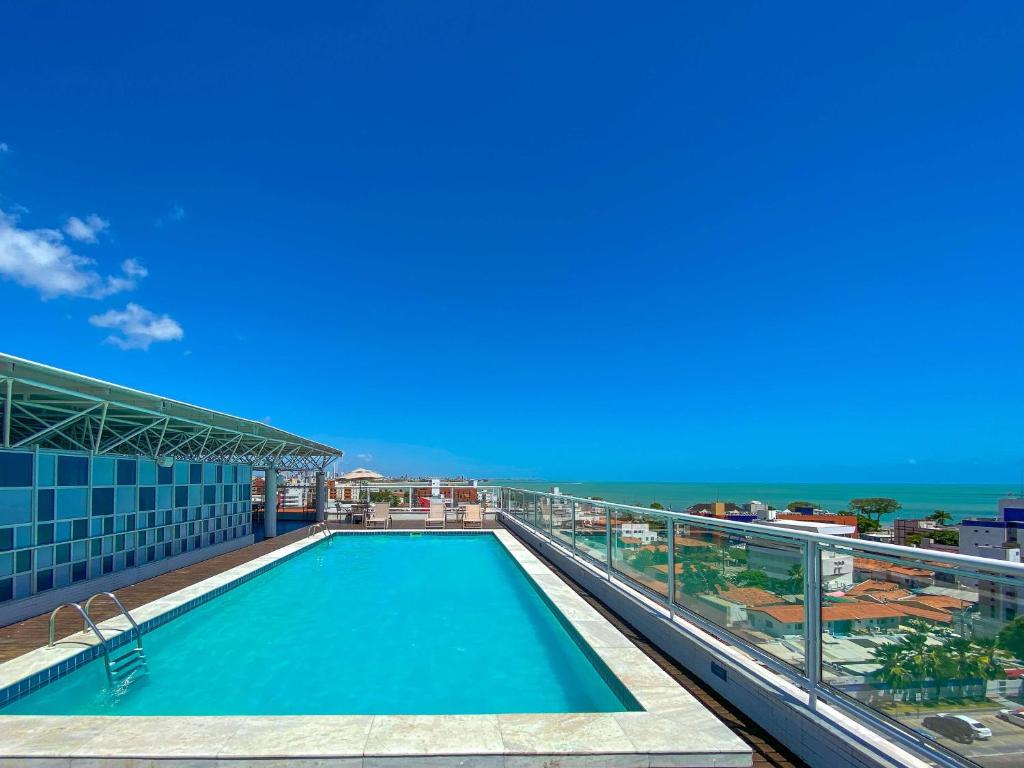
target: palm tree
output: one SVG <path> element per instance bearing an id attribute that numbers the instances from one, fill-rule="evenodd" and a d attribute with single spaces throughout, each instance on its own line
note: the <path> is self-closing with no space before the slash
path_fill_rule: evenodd
<path id="1" fill-rule="evenodd" d="M 968 639 L 960 637 L 948 641 L 945 646 L 950 655 L 954 676 L 957 681 L 959 699 L 963 698 L 965 680 L 974 680 L 980 676 L 980 672 L 975 644 Z"/>
<path id="2" fill-rule="evenodd" d="M 1006 678 L 1005 664 L 998 656 L 997 641 L 993 638 L 982 638 L 974 640 L 977 667 L 980 679 L 986 681 Z M 982 697 L 988 692 L 986 685 L 981 692 Z"/>
<path id="3" fill-rule="evenodd" d="M 874 660 L 882 666 L 872 674 L 881 682 L 890 688 L 890 700 L 894 700 L 897 693 L 904 692 L 914 680 L 913 672 L 909 665 L 905 649 L 899 644 L 889 644 L 876 649 Z"/>
<path id="4" fill-rule="evenodd" d="M 928 516 L 929 519 L 936 522 L 941 525 L 945 525 L 952 520 L 952 515 L 944 510 L 938 509 Z"/>

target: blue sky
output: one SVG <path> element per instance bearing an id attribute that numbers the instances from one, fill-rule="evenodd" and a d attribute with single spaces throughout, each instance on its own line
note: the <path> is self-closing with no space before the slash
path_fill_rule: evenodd
<path id="1" fill-rule="evenodd" d="M 1024 7 L 1017 3 L 868 3 L 840 10 L 813 4 L 687 4 L 501 3 L 244 4 L 228 10 L 199 5 L 3 3 L 0 54 L 0 300 L 5 311 L 0 350 L 272 423 L 346 448 L 346 466 L 368 465 L 392 472 L 457 472 L 569 479 L 1018 482 L 1024 462 L 1022 122 Z"/>

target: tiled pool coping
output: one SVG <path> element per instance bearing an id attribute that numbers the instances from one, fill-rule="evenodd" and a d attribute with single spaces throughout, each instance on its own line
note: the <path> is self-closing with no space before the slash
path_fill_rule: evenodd
<path id="1" fill-rule="evenodd" d="M 464 715 L 145 717 L 1 716 L 0 766 L 84 765 L 235 766 L 416 766 L 558 766 L 599 765 L 611 768 L 642 766 L 703 766 L 744 767 L 752 764 L 751 749 L 505 530 L 437 532 L 441 535 L 494 535 L 534 583 L 646 711 L 607 713 Z M 145 632 L 260 574 L 323 540 L 318 536 L 300 540 L 134 610 L 132 614 Z M 57 643 L 56 648 L 41 648 L 0 665 L 0 701 L 20 696 L 94 658 L 99 652 L 96 638 L 79 633 Z M 128 641 L 127 622 L 121 617 L 99 624 L 111 645 Z M 388 532 L 333 531 L 333 535 L 394 535 Z"/>

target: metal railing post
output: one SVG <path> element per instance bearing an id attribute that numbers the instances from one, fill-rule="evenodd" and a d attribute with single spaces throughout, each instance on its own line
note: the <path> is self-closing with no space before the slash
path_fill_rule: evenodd
<path id="1" fill-rule="evenodd" d="M 611 516 L 611 510 L 605 507 L 606 527 L 605 525 L 606 535 L 606 548 L 607 572 L 608 580 L 612 581 L 612 553 Z"/>
<path id="2" fill-rule="evenodd" d="M 822 593 L 821 588 L 821 553 L 816 542 L 806 541 L 804 545 L 804 583 L 805 629 L 804 637 L 805 665 L 809 696 L 809 707 L 816 710 L 817 698 L 817 691 L 820 680 L 822 657 L 821 647 L 822 639 L 821 608 Z"/>
<path id="3" fill-rule="evenodd" d="M 667 521 L 667 535 L 668 539 L 667 558 L 667 576 L 668 580 L 667 589 L 667 595 L 669 615 L 670 621 L 674 619 L 675 589 L 675 569 L 674 522 L 670 517 Z"/>
<path id="4" fill-rule="evenodd" d="M 572 532 L 571 536 L 572 540 L 572 553 L 574 558 L 576 555 L 576 504 L 575 500 L 570 500 L 571 510 L 571 518 Z"/>

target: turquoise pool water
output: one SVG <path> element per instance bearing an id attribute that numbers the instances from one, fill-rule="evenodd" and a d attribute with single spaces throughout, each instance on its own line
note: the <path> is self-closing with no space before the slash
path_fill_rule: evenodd
<path id="1" fill-rule="evenodd" d="M 640 708 L 622 701 L 494 535 L 339 535 L 143 636 L 150 670 L 119 690 L 110 691 L 99 659 L 3 709 L 1 714 L 130 715 L 468 714 L 621 711 Z"/>

